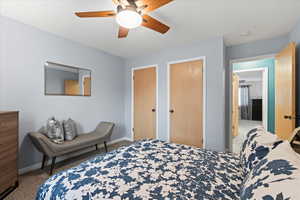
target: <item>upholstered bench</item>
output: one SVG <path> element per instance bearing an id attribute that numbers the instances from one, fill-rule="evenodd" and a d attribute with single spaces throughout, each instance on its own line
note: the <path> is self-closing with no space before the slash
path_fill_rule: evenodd
<path id="1" fill-rule="evenodd" d="M 51 141 L 48 137 L 41 133 L 37 132 L 29 132 L 29 136 L 31 140 L 37 149 L 43 154 L 42 169 L 44 168 L 45 162 L 48 158 L 52 158 L 52 161 L 50 171 L 50 175 L 52 175 L 55 163 L 56 157 L 71 153 L 77 151 L 81 150 L 88 147 L 95 146 L 97 151 L 97 144 L 104 142 L 105 149 L 107 153 L 107 141 L 109 141 L 111 135 L 114 127 L 114 123 L 108 122 L 100 122 L 94 131 L 78 135 L 76 138 L 70 141 L 66 141 L 61 144 L 57 144 Z"/>

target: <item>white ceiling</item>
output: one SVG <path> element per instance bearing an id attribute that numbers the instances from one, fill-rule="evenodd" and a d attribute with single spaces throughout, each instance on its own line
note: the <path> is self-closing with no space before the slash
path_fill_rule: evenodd
<path id="1" fill-rule="evenodd" d="M 111 0 L 0 0 L 0 14 L 9 17 L 38 28 L 84 44 L 93 47 L 103 50 L 112 54 L 124 57 L 130 57 L 158 50 L 166 46 L 171 47 L 219 36 L 224 36 L 227 45 L 232 45 L 244 43 L 252 41 L 271 38 L 286 34 L 291 31 L 293 27 L 300 18 L 300 0 L 176 0 L 150 14 L 172 27 L 166 35 L 162 35 L 151 30 L 141 27 L 130 31 L 128 38 L 124 39 L 117 39 L 117 34 L 118 26 L 113 18 L 97 18 L 81 19 L 72 14 L 76 11 L 85 11 L 106 10 L 115 9 Z M 250 36 L 240 36 L 243 34 L 249 32 Z"/>

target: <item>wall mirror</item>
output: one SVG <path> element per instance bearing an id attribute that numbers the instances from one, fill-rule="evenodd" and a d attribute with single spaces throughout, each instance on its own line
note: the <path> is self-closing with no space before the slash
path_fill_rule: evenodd
<path id="1" fill-rule="evenodd" d="M 45 71 L 45 95 L 54 95 L 75 96 L 91 96 L 91 70 L 70 66 L 60 64 L 51 62 L 46 62 L 44 67 Z"/>

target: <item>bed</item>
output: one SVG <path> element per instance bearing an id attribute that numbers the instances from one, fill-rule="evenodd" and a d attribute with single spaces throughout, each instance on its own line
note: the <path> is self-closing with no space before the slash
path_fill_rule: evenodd
<path id="1" fill-rule="evenodd" d="M 126 147 L 123 147 L 102 156 L 97 156 L 75 167 L 56 174 L 48 179 L 38 190 L 36 200 L 42 200 L 75 199 L 79 200 L 102 199 L 201 199 L 214 200 L 218 199 L 231 200 L 240 199 L 240 189 L 243 180 L 239 157 L 235 154 L 218 152 L 194 148 L 184 145 L 172 144 L 158 140 L 143 140 Z"/>

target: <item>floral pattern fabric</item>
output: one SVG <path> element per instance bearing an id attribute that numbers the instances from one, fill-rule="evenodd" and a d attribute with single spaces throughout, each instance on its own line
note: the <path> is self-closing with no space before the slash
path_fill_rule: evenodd
<path id="1" fill-rule="evenodd" d="M 226 200 L 234 200 L 240 198 L 240 190 L 243 179 L 241 173 L 239 157 L 233 154 L 227 153 L 222 153 L 175 144 L 168 143 L 158 140 L 144 140 L 135 143 L 127 147 L 120 148 L 103 156 L 98 156 L 75 167 L 57 174 L 48 179 L 39 189 L 37 195 L 36 200 L 53 200 L 66 199 L 70 200 L 115 199 L 192 199 L 215 200 L 219 199 Z"/>
<path id="2" fill-rule="evenodd" d="M 256 165 L 247 177 L 242 187 L 241 196 L 241 200 L 259 199 L 264 200 L 295 200 L 300 198 L 299 186 L 300 184 L 300 157 L 291 147 L 289 143 L 286 141 L 279 144 L 263 159 Z"/>
<path id="3" fill-rule="evenodd" d="M 266 131 L 265 131 L 263 127 L 258 127 L 249 131 L 245 140 L 242 146 L 240 157 L 241 164 L 243 171 L 243 176 L 246 177 L 251 171 L 256 164 L 265 157 L 278 145 L 282 142 L 277 136 Z"/>

